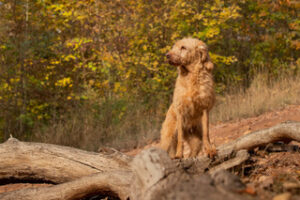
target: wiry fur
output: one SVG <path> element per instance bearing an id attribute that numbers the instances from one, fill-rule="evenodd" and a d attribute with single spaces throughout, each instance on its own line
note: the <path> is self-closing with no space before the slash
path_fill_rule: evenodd
<path id="1" fill-rule="evenodd" d="M 183 157 L 183 139 L 186 140 L 190 147 L 191 151 L 189 157 L 193 157 L 197 156 L 201 148 L 201 142 L 202 140 L 205 152 L 211 156 L 215 153 L 215 150 L 210 143 L 208 129 L 208 113 L 214 105 L 215 100 L 214 85 L 212 75 L 213 64 L 209 58 L 207 45 L 198 39 L 188 38 L 184 38 L 176 43 L 167 55 L 169 63 L 178 67 L 178 76 L 176 82 L 173 98 L 173 102 L 168 110 L 167 115 L 162 127 L 161 134 L 161 147 L 167 151 L 168 151 L 171 157 L 175 156 L 181 158 Z"/>

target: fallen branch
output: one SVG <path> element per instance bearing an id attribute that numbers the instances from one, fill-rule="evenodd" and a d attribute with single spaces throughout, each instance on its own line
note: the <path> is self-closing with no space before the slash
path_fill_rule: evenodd
<path id="1" fill-rule="evenodd" d="M 250 133 L 239 138 L 229 143 L 222 145 L 217 148 L 219 158 L 223 158 L 228 156 L 234 152 L 236 152 L 243 149 L 248 150 L 249 150 L 253 149 L 258 146 L 262 146 L 279 141 L 290 141 L 294 140 L 299 142 L 300 140 L 300 122 L 294 122 L 288 121 L 283 123 L 282 123 L 272 127 L 254 132 Z"/>
<path id="2" fill-rule="evenodd" d="M 245 161 L 250 157 L 249 152 L 248 154 L 247 150 L 240 150 L 235 154 L 237 155 L 233 158 L 223 162 L 220 164 L 216 166 L 211 168 L 209 171 L 210 174 L 212 174 L 216 172 L 217 171 L 222 170 L 226 170 L 239 165 Z"/>

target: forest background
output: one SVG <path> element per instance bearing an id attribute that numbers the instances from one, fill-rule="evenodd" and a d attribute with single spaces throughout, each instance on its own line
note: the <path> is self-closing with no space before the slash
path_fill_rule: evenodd
<path id="1" fill-rule="evenodd" d="M 118 148 L 132 148 L 146 143 L 159 137 L 159 131 L 167 109 L 170 104 L 176 76 L 176 68 L 166 63 L 165 55 L 175 41 L 183 37 L 190 36 L 200 39 L 208 44 L 211 58 L 215 64 L 214 77 L 216 83 L 217 103 L 212 112 L 211 119 L 212 123 L 256 115 L 271 109 L 279 109 L 290 104 L 300 104 L 300 57 L 300 26 L 299 5 L 298 1 L 282 0 L 196 0 L 192 1 L 180 0 L 79 0 L 75 1 L 63 0 L 0 0 L 0 142 L 4 141 L 11 135 L 22 140 L 46 142 L 72 146 L 95 151 L 101 146 L 112 146 Z"/>

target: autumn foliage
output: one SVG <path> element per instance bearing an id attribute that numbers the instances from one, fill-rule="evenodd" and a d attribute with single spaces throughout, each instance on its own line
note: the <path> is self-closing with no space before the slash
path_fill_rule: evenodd
<path id="1" fill-rule="evenodd" d="M 150 127 L 155 123 L 159 124 L 170 101 L 176 75 L 176 69 L 165 62 L 165 55 L 175 40 L 188 36 L 199 38 L 208 44 L 212 60 L 216 65 L 214 73 L 217 93 L 222 94 L 231 86 L 241 85 L 247 88 L 258 72 L 265 71 L 271 77 L 276 77 L 283 73 L 297 74 L 300 66 L 300 31 L 299 2 L 286 0 L 228 0 L 189 1 L 179 0 L 124 0 L 120 1 L 80 0 L 76 1 L 62 0 L 0 0 L 0 141 L 4 140 L 11 134 L 23 139 L 39 138 L 46 132 L 55 132 L 66 123 L 70 125 L 66 134 L 73 135 L 74 141 L 69 143 L 58 139 L 51 142 L 79 146 L 78 141 L 87 140 L 86 144 L 94 143 L 94 147 L 80 146 L 86 148 L 96 148 L 107 136 L 113 132 L 112 127 L 120 127 L 115 131 L 120 133 L 125 128 L 119 124 L 126 121 L 131 128 L 129 135 L 134 135 L 142 131 L 135 123 L 138 116 L 160 116 L 155 119 L 151 117 L 144 119 L 142 127 Z M 94 130 L 95 134 L 89 138 L 85 135 Z M 58 138 L 71 138 L 63 134 Z M 52 136 L 46 136 L 50 141 Z"/>

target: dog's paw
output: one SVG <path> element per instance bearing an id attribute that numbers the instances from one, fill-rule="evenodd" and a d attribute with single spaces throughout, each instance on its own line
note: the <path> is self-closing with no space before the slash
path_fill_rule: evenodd
<path id="1" fill-rule="evenodd" d="M 212 159 L 217 153 L 216 147 L 214 145 L 210 144 L 206 144 L 204 147 L 204 151 L 207 156 Z"/>
<path id="2" fill-rule="evenodd" d="M 182 159 L 183 157 L 183 152 L 176 152 L 176 154 L 174 158 L 177 159 Z"/>

